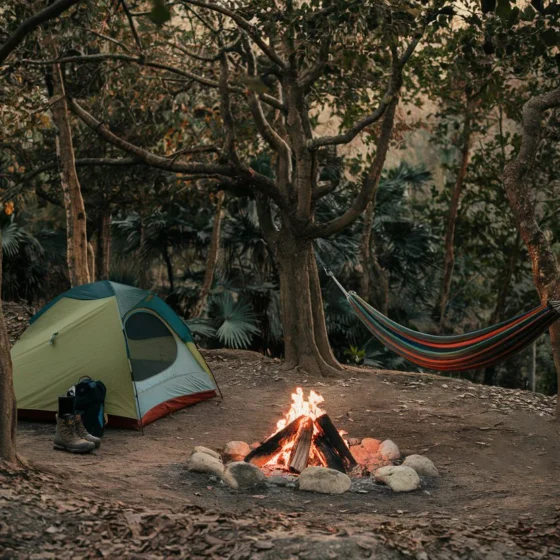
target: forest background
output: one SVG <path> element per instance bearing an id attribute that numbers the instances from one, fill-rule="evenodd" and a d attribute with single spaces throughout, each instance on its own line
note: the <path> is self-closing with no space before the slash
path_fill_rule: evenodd
<path id="1" fill-rule="evenodd" d="M 383 348 L 358 321 L 338 289 L 313 262 L 314 250 L 344 284 L 404 326 L 430 333 L 460 333 L 486 327 L 537 305 L 544 292 L 534 282 L 536 256 L 526 241 L 508 186 L 508 166 L 519 154 L 523 136 L 523 107 L 530 99 L 558 88 L 559 7 L 553 2 L 338 1 L 218 3 L 188 0 L 167 3 L 102 0 L 79 3 L 28 36 L 0 66 L 1 170 L 2 299 L 38 307 L 74 284 L 107 279 L 156 291 L 186 320 L 201 346 L 250 349 L 286 359 L 286 366 L 328 374 L 341 363 L 419 372 L 419 368 Z M 558 139 L 558 106 L 545 116 L 532 171 L 523 178 L 544 245 L 557 257 L 560 250 Z M 499 366 L 454 374 L 478 382 L 557 393 L 558 385 L 549 335 Z M 0 33 L 6 37 L 35 12 L 29 2 L 15 1 L 0 8 Z"/>

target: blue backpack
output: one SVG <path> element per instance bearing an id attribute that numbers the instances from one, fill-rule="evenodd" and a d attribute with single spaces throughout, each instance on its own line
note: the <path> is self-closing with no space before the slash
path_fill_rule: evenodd
<path id="1" fill-rule="evenodd" d="M 107 390 L 103 382 L 94 380 L 86 376 L 81 378 L 77 384 L 69 389 L 68 396 L 75 396 L 75 412 L 81 416 L 84 425 L 88 433 L 96 437 L 102 437 L 105 423 L 104 416 L 104 403 Z"/>

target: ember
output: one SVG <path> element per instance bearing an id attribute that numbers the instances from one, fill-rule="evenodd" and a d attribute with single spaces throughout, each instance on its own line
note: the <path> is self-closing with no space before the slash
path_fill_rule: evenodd
<path id="1" fill-rule="evenodd" d="M 286 416 L 277 423 L 277 431 L 270 436 L 265 442 L 255 449 L 245 458 L 245 462 L 250 462 L 260 467 L 287 470 L 298 474 L 308 466 L 323 466 L 335 469 L 341 472 L 346 472 L 358 466 L 347 445 L 327 414 L 318 406 L 325 401 L 322 396 L 311 390 L 307 400 L 305 400 L 302 388 L 297 388 L 296 392 L 292 394 L 292 405 Z"/>

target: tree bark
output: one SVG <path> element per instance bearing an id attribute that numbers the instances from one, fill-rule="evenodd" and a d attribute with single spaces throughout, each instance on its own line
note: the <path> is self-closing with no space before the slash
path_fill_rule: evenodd
<path id="1" fill-rule="evenodd" d="M 138 248 L 136 254 L 137 262 L 140 264 L 138 273 L 139 277 L 139 287 L 145 290 L 149 290 L 152 284 L 151 267 L 151 263 L 145 261 L 143 252 L 146 242 L 146 229 L 143 222 L 143 217 L 141 213 L 140 222 L 140 239 Z"/>
<path id="2" fill-rule="evenodd" d="M 10 353 L 10 345 L 3 314 L 1 297 L 2 275 L 2 239 L 0 233 L 0 459 L 13 463 L 17 462 L 16 451 L 17 410 L 13 384 L 12 365 Z"/>
<path id="3" fill-rule="evenodd" d="M 170 287 L 170 291 L 173 292 L 174 290 L 174 277 L 173 266 L 170 253 L 169 251 L 169 247 L 166 245 L 163 252 L 163 258 L 166 265 L 168 279 Z"/>
<path id="4" fill-rule="evenodd" d="M 58 130 L 56 141 L 57 155 L 61 169 L 61 182 L 64 198 L 67 226 L 67 256 L 70 284 L 74 286 L 85 284 L 91 281 L 88 266 L 88 246 L 86 230 L 86 213 L 76 169 L 74 151 L 63 80 L 60 65 L 54 64 L 52 70 L 53 94 L 51 100 L 51 111 L 54 123 Z"/>
<path id="5" fill-rule="evenodd" d="M 362 235 L 360 246 L 360 289 L 362 296 L 368 300 L 371 305 L 387 316 L 388 313 L 389 299 L 390 292 L 389 287 L 389 280 L 387 272 L 382 268 L 377 257 L 372 231 L 375 207 L 374 201 L 371 202 L 366 211 L 364 222 L 364 229 Z"/>
<path id="6" fill-rule="evenodd" d="M 280 299 L 284 336 L 285 356 L 284 369 L 300 368 L 311 375 L 331 376 L 340 372 L 341 368 L 333 355 L 329 345 L 316 264 L 311 240 L 298 238 L 286 225 L 276 243 L 276 256 L 278 265 L 280 282 Z"/>
<path id="7" fill-rule="evenodd" d="M 88 275 L 91 282 L 95 281 L 96 275 L 96 261 L 95 250 L 91 242 L 87 242 L 87 253 Z"/>
<path id="8" fill-rule="evenodd" d="M 207 298 L 212 286 L 215 269 L 217 265 L 219 254 L 221 227 L 223 216 L 223 211 L 222 209 L 225 195 L 224 191 L 220 191 L 217 196 L 217 204 L 213 224 L 211 241 L 208 254 L 204 279 L 197 302 L 193 308 L 191 317 L 199 317 L 202 313 L 206 304 Z"/>
<path id="9" fill-rule="evenodd" d="M 560 107 L 560 87 L 550 92 L 532 98 L 525 105 L 523 111 L 523 131 L 519 154 L 507 164 L 504 173 L 504 187 L 520 233 L 528 250 L 532 265 L 534 284 L 543 303 L 550 299 L 560 300 L 560 266 L 549 241 L 537 222 L 535 195 L 531 188 L 529 177 L 538 150 L 542 126 L 543 113 L 549 109 Z M 560 322 L 558 321 L 550 327 L 550 337 L 559 386 L 560 388 Z M 556 416 L 560 420 L 560 397 L 557 401 Z"/>
<path id="10" fill-rule="evenodd" d="M 108 280 L 110 272 L 111 246 L 112 242 L 111 225 L 111 211 L 109 207 L 102 209 L 99 219 L 98 229 L 97 250 L 96 262 L 97 266 L 97 280 Z"/>
<path id="11" fill-rule="evenodd" d="M 459 204 L 467 169 L 470 147 L 471 128 L 470 115 L 471 108 L 470 103 L 467 102 L 462 138 L 461 157 L 460 164 L 452 194 L 447 222 L 444 246 L 445 251 L 443 281 L 439 298 L 434 311 L 434 315 L 439 324 L 441 330 L 443 330 L 443 322 L 448 301 L 452 278 L 455 259 L 454 247 L 456 226 Z"/>

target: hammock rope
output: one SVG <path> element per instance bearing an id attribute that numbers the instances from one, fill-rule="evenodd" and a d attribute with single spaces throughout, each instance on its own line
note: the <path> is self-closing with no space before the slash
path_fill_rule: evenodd
<path id="1" fill-rule="evenodd" d="M 530 345 L 546 331 L 556 320 L 560 319 L 560 301 L 550 301 L 524 313 L 490 327 L 459 335 L 441 336 L 426 334 L 402 326 L 384 315 L 370 305 L 353 291 L 347 291 L 317 254 L 318 262 L 341 291 L 357 316 L 371 333 L 388 348 L 408 360 L 422 367 L 444 371 L 457 371 L 490 366 L 506 359 Z"/>

